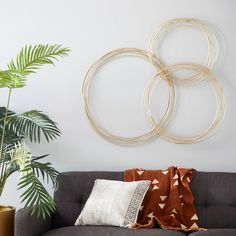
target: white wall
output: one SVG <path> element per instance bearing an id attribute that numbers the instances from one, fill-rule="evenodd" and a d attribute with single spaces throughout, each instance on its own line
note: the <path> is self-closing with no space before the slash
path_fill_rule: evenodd
<path id="1" fill-rule="evenodd" d="M 25 88 L 14 91 L 11 103 L 11 109 L 20 112 L 32 109 L 43 110 L 59 123 L 63 134 L 58 140 L 50 144 L 32 145 L 32 151 L 36 154 L 50 153 L 50 160 L 59 171 L 82 170 L 122 170 L 133 167 L 152 168 L 163 168 L 173 165 L 189 167 L 204 171 L 236 171 L 235 147 L 236 143 L 236 105 L 235 55 L 236 51 L 235 37 L 236 33 L 236 0 L 180 0 L 176 1 L 170 0 L 55 0 L 34 1 L 30 0 L 8 0 L 1 3 L 0 23 L 1 27 L 0 62 L 0 68 L 4 68 L 8 60 L 13 57 L 24 44 L 51 43 L 58 43 L 71 48 L 70 56 L 58 62 L 55 67 L 47 66 L 29 79 Z M 227 111 L 223 125 L 214 137 L 204 142 L 192 145 L 178 145 L 167 142 L 159 138 L 152 142 L 134 147 L 123 147 L 114 145 L 104 140 L 93 131 L 89 124 L 82 107 L 81 86 L 86 72 L 91 64 L 104 54 L 111 50 L 122 47 L 136 47 L 147 49 L 149 39 L 152 32 L 161 22 L 174 17 L 191 17 L 200 19 L 210 24 L 217 33 L 221 41 L 221 50 L 219 61 L 214 70 L 224 86 L 227 102 Z M 134 135 L 147 130 L 148 126 L 142 113 L 141 102 L 142 91 L 148 79 L 153 73 L 153 68 L 147 63 L 139 59 L 125 58 L 110 63 L 96 75 L 91 92 L 91 102 L 93 110 L 102 124 L 110 130 L 122 135 Z M 170 130 L 180 134 L 192 134 L 207 127 L 214 113 L 215 102 L 211 87 L 207 84 L 196 87 L 177 90 L 178 97 L 176 118 L 172 123 Z M 162 44 L 161 56 L 169 63 L 184 60 L 192 60 L 198 62 L 202 62 L 206 53 L 206 44 L 201 35 L 191 29 L 181 30 L 172 32 Z M 19 200 L 16 194 L 16 175 L 9 182 L 0 202 L 19 206 Z M 5 92 L 1 90 L 1 106 L 5 101 Z M 164 83 L 161 88 L 165 91 Z"/>

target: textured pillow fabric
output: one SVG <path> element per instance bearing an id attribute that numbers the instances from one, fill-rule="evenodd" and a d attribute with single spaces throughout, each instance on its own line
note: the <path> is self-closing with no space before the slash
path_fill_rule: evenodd
<path id="1" fill-rule="evenodd" d="M 123 227 L 127 227 L 131 228 L 136 222 L 140 207 L 146 193 L 150 185 L 150 181 L 145 180 L 145 181 L 126 182 L 100 179 L 96 179 L 91 193 L 81 213 L 75 223 L 75 225 L 110 225 Z"/>

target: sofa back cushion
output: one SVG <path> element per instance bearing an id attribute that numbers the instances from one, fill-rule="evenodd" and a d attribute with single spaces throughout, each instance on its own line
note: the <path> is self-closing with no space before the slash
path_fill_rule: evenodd
<path id="1" fill-rule="evenodd" d="M 200 226 L 207 228 L 236 228 L 236 173 L 207 172 L 196 172 L 192 181 L 191 189 L 192 189 L 199 218 Z"/>
<path id="2" fill-rule="evenodd" d="M 197 209 L 200 225 L 201 227 L 210 228 L 236 228 L 236 173 L 225 173 L 203 172 L 194 172 L 191 188 L 195 199 L 195 205 Z M 54 227 L 70 226 L 74 224 L 84 205 L 91 192 L 95 179 L 100 179 L 123 180 L 123 172 L 66 172 L 60 174 L 60 178 L 61 185 L 54 196 L 57 208 L 54 218 Z"/>
<path id="3" fill-rule="evenodd" d="M 94 184 L 94 181 L 97 179 L 123 180 L 123 172 L 96 172 L 67 172 L 61 173 L 59 177 L 60 185 L 59 189 L 55 192 L 54 197 L 56 204 L 56 209 L 57 207 L 56 213 L 54 217 L 54 226 L 55 228 L 59 227 L 68 226 L 74 225 L 75 222 L 83 208 L 90 194 Z"/>

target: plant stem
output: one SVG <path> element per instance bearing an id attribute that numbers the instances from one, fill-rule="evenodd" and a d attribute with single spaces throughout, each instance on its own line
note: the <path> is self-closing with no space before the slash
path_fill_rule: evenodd
<path id="1" fill-rule="evenodd" d="M 0 156 L 0 160 L 1 160 L 3 152 L 3 145 L 5 133 L 6 125 L 6 121 L 8 114 L 9 106 L 10 102 L 11 92 L 12 89 L 10 88 L 9 90 L 7 103 L 5 115 L 4 113 L 4 119 L 3 130 L 1 142 Z"/>
<path id="2" fill-rule="evenodd" d="M 3 156 L 3 151 L 4 139 L 5 135 L 6 125 L 8 114 L 9 107 L 10 103 L 11 93 L 12 89 L 10 88 L 9 90 L 7 102 L 6 111 L 4 115 L 3 126 L 2 136 L 1 140 L 0 153 L 0 167 L 1 171 L 0 178 L 0 197 L 3 190 L 6 181 L 7 180 L 3 178 L 5 175 L 6 169 L 6 165 L 3 159 L 4 155 Z"/>
<path id="3" fill-rule="evenodd" d="M 6 170 L 3 176 L 2 181 L 0 183 L 0 197 L 1 197 L 4 187 L 9 176 L 15 172 L 16 171 L 10 171 L 8 168 L 7 172 Z"/>

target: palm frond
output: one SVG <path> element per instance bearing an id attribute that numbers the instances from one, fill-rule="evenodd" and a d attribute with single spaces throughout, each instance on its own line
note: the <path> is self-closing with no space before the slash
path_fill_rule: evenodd
<path id="1" fill-rule="evenodd" d="M 5 108 L 7 107 L 0 107 L 0 119 L 1 121 L 4 117 L 7 111 L 7 114 L 9 116 L 10 116 L 15 114 L 16 113 L 12 111 L 8 109 L 8 110 Z"/>
<path id="2" fill-rule="evenodd" d="M 15 115 L 8 117 L 7 125 L 9 129 L 18 134 L 29 138 L 30 140 L 31 141 L 36 142 L 40 142 L 42 134 L 44 136 L 48 143 L 51 139 L 52 140 L 58 136 L 60 136 L 61 133 L 55 122 L 51 120 L 48 116 L 44 114 L 40 111 L 34 110 L 19 114 L 21 115 Z"/>
<path id="3" fill-rule="evenodd" d="M 29 164 L 22 172 L 21 170 L 22 176 L 18 185 L 18 189 L 25 189 L 23 193 L 20 197 L 22 198 L 21 202 L 25 204 L 25 208 L 26 206 L 30 211 L 32 216 L 35 212 L 38 216 L 38 217 L 42 216 L 45 220 L 46 217 L 51 215 L 55 210 L 55 204 L 52 198 L 39 180 L 37 176 L 32 172 L 32 168 Z"/>
<path id="4" fill-rule="evenodd" d="M 8 73 L 5 72 L 7 71 L 0 71 L 0 88 L 7 88 L 11 80 L 11 78 L 8 74 Z"/>
<path id="5" fill-rule="evenodd" d="M 10 155 L 11 159 L 11 163 L 16 163 L 14 164 L 18 165 L 20 170 L 24 170 L 27 165 L 29 165 L 30 162 L 31 164 L 32 155 L 28 146 L 24 142 L 20 142 L 16 144 L 15 143 L 14 147 L 13 147 L 8 151 Z"/>
<path id="6" fill-rule="evenodd" d="M 46 180 L 48 184 L 50 180 L 53 184 L 53 188 L 56 189 L 58 188 L 58 178 L 59 172 L 54 168 L 53 168 L 51 163 L 50 162 L 42 163 L 37 161 L 37 160 L 42 159 L 48 156 L 49 155 L 42 155 L 44 156 L 36 157 L 32 157 L 31 164 L 32 170 L 35 176 L 36 175 L 38 177 L 42 176 L 43 180 Z"/>
<path id="7" fill-rule="evenodd" d="M 9 129 L 9 127 L 5 127 L 5 133 L 3 141 L 3 154 L 5 154 L 7 155 L 9 150 L 13 148 L 14 148 L 15 145 L 21 143 L 24 137 L 15 133 L 14 131 Z M 1 121 L 0 123 L 0 140 L 2 140 L 3 129 L 3 125 Z"/>
<path id="8" fill-rule="evenodd" d="M 68 48 L 64 48 L 60 45 L 46 45 L 38 44 L 40 45 L 31 46 L 33 45 L 23 47 L 17 57 L 15 61 L 11 60 L 10 61 L 8 65 L 9 70 L 18 72 L 19 73 L 24 77 L 28 75 L 28 74 L 35 73 L 35 70 L 39 69 L 42 65 L 47 64 L 54 64 L 53 60 L 55 60 L 58 56 L 63 57 L 68 55 L 69 50 Z"/>
<path id="9" fill-rule="evenodd" d="M 3 143 L 3 150 L 5 150 L 5 147 L 8 147 L 8 149 L 13 145 L 21 141 L 23 137 L 18 135 L 14 132 L 11 130 L 6 126 L 5 129 L 5 133 Z M 3 129 L 4 125 L 4 120 L 6 113 L 7 112 L 7 114 L 9 117 L 15 114 L 13 111 L 9 110 L 8 111 L 7 110 L 6 107 L 0 107 L 0 140 L 2 140 Z"/>
<path id="10" fill-rule="evenodd" d="M 22 75 L 22 74 L 17 72 L 17 71 L 6 70 L 4 71 L 0 71 L 0 88 L 20 88 L 25 86 L 25 79 Z"/>
<path id="11" fill-rule="evenodd" d="M 2 158 L 0 159 L 0 163 L 3 162 L 1 163 L 5 163 L 7 164 L 11 162 L 11 153 L 13 149 L 14 151 L 15 146 L 20 144 L 22 141 L 22 139 L 16 139 L 14 140 L 10 140 L 9 143 L 5 143 L 4 141 L 3 146 Z"/>

